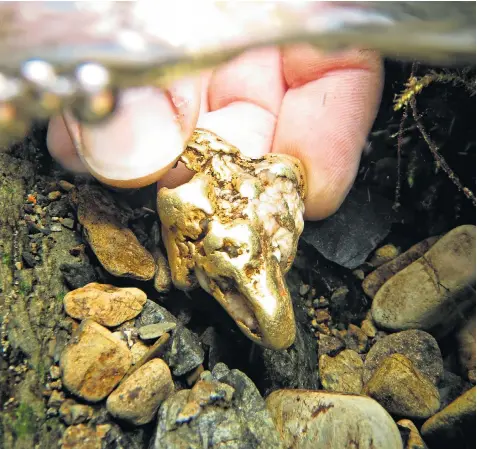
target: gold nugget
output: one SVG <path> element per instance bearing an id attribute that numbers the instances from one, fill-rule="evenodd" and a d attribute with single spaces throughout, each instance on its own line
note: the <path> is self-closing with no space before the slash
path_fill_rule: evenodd
<path id="1" fill-rule="evenodd" d="M 287 155 L 270 154 L 258 159 L 247 158 L 235 147 L 211 132 L 203 129 L 196 129 L 180 160 L 196 174 L 189 182 L 174 189 L 160 188 L 157 204 L 174 285 L 179 289 L 188 290 L 201 286 L 219 302 L 247 336 L 258 344 L 275 349 L 285 349 L 294 342 L 296 330 L 292 303 L 284 278 L 295 258 L 299 236 L 303 230 L 304 197 L 306 188 L 303 168 L 299 160 Z"/>

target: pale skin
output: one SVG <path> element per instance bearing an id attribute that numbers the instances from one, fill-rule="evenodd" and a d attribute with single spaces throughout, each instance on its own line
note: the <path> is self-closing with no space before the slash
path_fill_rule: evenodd
<path id="1" fill-rule="evenodd" d="M 209 129 L 236 146 L 247 156 L 258 157 L 269 152 L 290 154 L 301 159 L 306 171 L 307 187 L 305 218 L 309 220 L 321 220 L 333 214 L 343 202 L 355 179 L 362 151 L 379 107 L 383 83 L 383 66 L 378 54 L 368 51 L 353 50 L 334 54 L 326 54 L 308 45 L 296 45 L 283 48 L 272 47 L 250 51 L 222 66 L 199 77 L 179 80 L 167 91 L 151 88 L 127 91 L 120 97 L 120 108 L 112 120 L 100 128 L 82 127 L 83 149 L 80 159 L 60 116 L 49 121 L 48 147 L 52 155 L 68 169 L 79 172 L 89 172 L 102 181 L 115 186 L 142 186 L 157 181 L 159 186 L 174 187 L 190 180 L 192 174 L 180 164 L 172 168 L 196 126 Z M 78 132 L 78 124 L 70 122 L 70 132 Z"/>

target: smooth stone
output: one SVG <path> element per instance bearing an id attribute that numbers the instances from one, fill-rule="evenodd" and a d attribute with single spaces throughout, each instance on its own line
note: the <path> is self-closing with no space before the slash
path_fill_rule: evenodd
<path id="1" fill-rule="evenodd" d="M 457 346 L 458 346 L 459 360 L 465 374 L 465 377 L 470 380 L 469 372 L 474 371 L 474 375 L 475 377 L 476 363 L 476 320 L 475 309 L 470 317 L 465 321 L 456 334 Z"/>
<path id="2" fill-rule="evenodd" d="M 321 382 L 325 390 L 344 393 L 360 394 L 363 386 L 362 374 L 364 365 L 362 359 L 355 351 L 346 349 L 341 352 L 335 357 L 330 357 L 326 355 L 321 356 L 319 360 L 319 370 Z"/>
<path id="3" fill-rule="evenodd" d="M 428 449 L 427 446 L 413 422 L 407 419 L 403 419 L 399 421 L 398 420 L 397 425 L 403 438 L 404 445 L 405 449 Z"/>
<path id="4" fill-rule="evenodd" d="M 108 412 L 113 416 L 135 425 L 141 425 L 146 424 L 152 421 L 160 405 L 174 390 L 174 386 L 169 368 L 163 360 L 159 359 L 153 359 L 142 366 L 125 380 L 108 398 L 106 404 Z"/>
<path id="5" fill-rule="evenodd" d="M 450 404 L 425 422 L 421 429 L 422 436 L 432 449 L 457 448 L 475 448 L 476 443 L 475 434 L 476 406 L 476 387 L 473 387 Z"/>
<path id="6" fill-rule="evenodd" d="M 311 390 L 276 390 L 267 397 L 266 403 L 278 430 L 287 449 L 315 449 L 319 448 L 336 449 L 350 448 L 369 449 L 383 448 L 390 449 L 402 449 L 402 440 L 398 429 L 392 418 L 381 405 L 372 399 L 364 396 L 360 396 Z"/>
<path id="7" fill-rule="evenodd" d="M 378 340 L 371 348 L 366 357 L 364 368 L 363 379 L 366 384 L 383 359 L 395 353 L 399 353 L 404 355 L 411 360 L 414 366 L 426 376 L 436 386 L 444 373 L 443 361 L 440 350 L 436 340 L 429 334 L 423 331 L 417 330 L 409 330 L 386 336 Z"/>
<path id="8" fill-rule="evenodd" d="M 362 321 L 361 325 L 361 329 L 368 338 L 373 338 L 376 336 L 377 330 L 374 324 L 371 320 L 366 319 Z"/>
<path id="9" fill-rule="evenodd" d="M 437 388 L 430 380 L 414 367 L 411 361 L 405 356 L 401 354 L 393 354 L 383 360 L 375 372 L 373 376 L 365 386 L 364 393 L 376 399 L 389 413 L 403 417 L 424 419 L 430 417 L 439 410 L 440 400 L 439 392 Z"/>
<path id="10" fill-rule="evenodd" d="M 72 336 L 70 341 L 62 353 L 60 359 L 60 364 L 63 385 L 74 394 L 92 402 L 98 402 L 107 397 L 128 371 L 132 363 L 132 356 L 126 344 L 114 337 L 110 331 L 93 320 L 89 319 L 82 322 Z"/>
<path id="11" fill-rule="evenodd" d="M 145 281 L 153 278 L 156 271 L 155 261 L 151 254 L 141 245 L 136 236 L 128 226 L 129 216 L 117 206 L 111 194 L 103 188 L 93 185 L 83 185 L 70 193 L 71 201 L 77 210 L 78 221 L 83 227 L 83 233 L 88 243 L 102 265 L 110 274 L 120 277 L 127 277 Z"/>
<path id="12" fill-rule="evenodd" d="M 444 336 L 454 327 L 457 321 L 470 308 L 475 305 L 475 290 L 471 287 L 475 284 L 476 272 L 476 246 L 475 225 L 464 225 L 454 229 L 439 240 L 420 258 L 390 278 L 377 292 L 372 303 L 372 318 L 378 326 L 387 330 L 396 331 L 411 329 L 419 329 L 427 331 L 438 337 Z"/>
<path id="13" fill-rule="evenodd" d="M 132 364 L 134 365 L 149 351 L 150 347 L 142 342 L 140 341 L 136 341 L 138 342 L 134 343 L 130 350 L 131 351 L 132 359 Z"/>
<path id="14" fill-rule="evenodd" d="M 61 449 L 102 449 L 104 446 L 106 438 L 111 429 L 111 425 L 105 424 L 98 425 L 93 428 L 83 424 L 79 424 L 68 427 L 64 432 L 62 436 Z"/>
<path id="15" fill-rule="evenodd" d="M 176 322 L 163 322 L 161 323 L 156 323 L 148 325 L 143 326 L 138 329 L 138 332 L 141 339 L 145 340 L 156 339 L 163 335 L 163 334 L 172 330 L 176 327 Z"/>
<path id="16" fill-rule="evenodd" d="M 82 320 L 90 317 L 103 326 L 114 327 L 119 325 L 139 315 L 147 299 L 146 293 L 137 288 L 121 288 L 106 284 L 90 283 L 84 287 L 72 291 L 66 294 L 64 298 L 64 304 L 65 312 L 73 318 Z"/>
<path id="17" fill-rule="evenodd" d="M 387 244 L 375 250 L 373 255 L 369 261 L 369 264 L 376 268 L 386 263 L 391 261 L 401 254 L 401 250 L 392 244 Z"/>
<path id="18" fill-rule="evenodd" d="M 69 425 L 78 424 L 88 421 L 92 418 L 94 410 L 91 406 L 77 403 L 71 399 L 66 399 L 60 407 L 59 412 L 60 416 L 65 423 Z"/>

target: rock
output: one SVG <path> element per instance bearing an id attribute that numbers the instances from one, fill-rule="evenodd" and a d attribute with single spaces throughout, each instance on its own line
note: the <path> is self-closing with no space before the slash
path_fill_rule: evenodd
<path id="1" fill-rule="evenodd" d="M 364 365 L 360 356 L 353 350 L 346 349 L 341 352 L 335 357 L 330 357 L 326 355 L 321 356 L 319 360 L 319 370 L 321 382 L 325 390 L 346 393 L 360 394 L 363 386 L 362 374 Z"/>
<path id="2" fill-rule="evenodd" d="M 148 352 L 149 348 L 150 347 L 140 341 L 137 341 L 139 342 L 134 343 L 130 350 L 131 351 L 132 359 L 132 364 L 134 365 Z"/>
<path id="3" fill-rule="evenodd" d="M 99 425 L 93 428 L 89 427 L 84 424 L 77 424 L 79 425 L 74 425 L 67 428 L 64 433 L 62 439 L 61 449 L 102 449 L 103 445 L 102 442 L 106 437 L 111 427 L 110 425 L 106 424 Z"/>
<path id="4" fill-rule="evenodd" d="M 65 263 L 59 266 L 60 270 L 63 275 L 68 286 L 72 289 L 77 289 L 82 287 L 90 283 L 96 282 L 98 279 L 97 275 L 92 265 L 88 263 L 84 262 L 79 264 L 73 264 Z"/>
<path id="5" fill-rule="evenodd" d="M 357 326 L 353 324 L 349 324 L 347 333 L 345 337 L 346 348 L 350 349 L 359 353 L 366 353 L 368 346 L 368 338 L 366 334 Z"/>
<path id="6" fill-rule="evenodd" d="M 84 235 L 99 261 L 108 272 L 115 276 L 132 278 L 145 281 L 153 278 L 156 271 L 155 261 L 152 256 L 139 242 L 136 236 L 128 227 L 128 216 L 117 207 L 112 197 L 105 189 L 92 185 L 85 185 L 70 193 L 72 204 L 76 207 L 78 220 L 83 227 Z"/>
<path id="7" fill-rule="evenodd" d="M 139 328 L 147 325 L 166 322 L 169 323 L 175 323 L 176 327 L 171 332 L 171 337 L 168 348 L 164 354 L 163 358 L 171 370 L 174 376 L 181 376 L 187 373 L 203 363 L 204 357 L 204 352 L 196 335 L 180 324 L 174 316 L 165 309 L 152 301 L 147 300 L 142 312 L 136 319 L 135 326 Z"/>
<path id="8" fill-rule="evenodd" d="M 163 334 L 172 330 L 176 327 L 176 322 L 166 322 L 168 321 L 160 323 L 156 323 L 140 327 L 138 331 L 140 338 L 144 340 L 156 339 L 163 335 Z"/>
<path id="9" fill-rule="evenodd" d="M 174 390 L 174 386 L 169 368 L 163 360 L 159 359 L 153 359 L 142 366 L 121 383 L 119 387 L 108 397 L 106 404 L 108 412 L 113 416 L 135 425 L 142 425 L 152 421 L 160 405 Z"/>
<path id="10" fill-rule="evenodd" d="M 65 312 L 71 317 L 82 320 L 87 318 L 91 318 L 102 325 L 110 327 L 115 327 L 139 315 L 147 299 L 146 293 L 137 288 L 121 288 L 106 284 L 91 283 L 83 287 L 67 293 L 64 298 L 64 302 Z"/>
<path id="11" fill-rule="evenodd" d="M 49 195 L 47 196 L 50 201 L 55 201 L 61 198 L 61 192 L 59 191 L 53 191 L 47 194 Z"/>
<path id="12" fill-rule="evenodd" d="M 398 428 L 391 417 L 376 401 L 367 397 L 319 391 L 303 390 L 278 390 L 267 396 L 266 403 L 286 448 L 293 449 L 315 449 L 319 448 L 336 449 L 350 448 L 369 449 L 381 448 L 392 449 L 402 449 L 402 441 Z"/>
<path id="13" fill-rule="evenodd" d="M 476 387 L 473 387 L 438 413 L 427 420 L 421 428 L 421 432 L 424 438 L 433 449 L 456 448 L 475 448 L 476 441 L 475 436 L 476 402 Z"/>
<path id="14" fill-rule="evenodd" d="M 378 267 L 386 263 L 391 261 L 400 255 L 400 251 L 397 247 L 392 244 L 386 244 L 375 251 L 373 255 L 369 261 L 369 264 L 377 268 Z"/>
<path id="15" fill-rule="evenodd" d="M 320 334 L 318 344 L 318 354 L 319 358 L 325 354 L 330 356 L 334 356 L 338 354 L 342 350 L 345 348 L 344 342 L 340 339 L 336 337 L 323 334 Z"/>
<path id="16" fill-rule="evenodd" d="M 476 251 L 475 226 L 467 225 L 455 228 L 434 244 L 430 250 L 417 260 L 389 279 L 377 292 L 372 303 L 372 309 L 373 319 L 378 326 L 388 330 L 397 331 L 409 329 L 422 329 L 440 337 L 448 333 L 454 326 L 457 320 L 470 308 L 475 305 L 475 294 L 472 286 L 475 282 L 476 273 L 475 269 Z"/>
<path id="17" fill-rule="evenodd" d="M 401 433 L 403 440 L 405 449 L 428 449 L 419 432 L 413 422 L 407 419 L 403 419 L 399 421 L 398 420 L 397 425 Z"/>
<path id="18" fill-rule="evenodd" d="M 69 229 L 73 230 L 75 226 L 75 223 L 73 219 L 69 218 L 64 218 L 61 220 L 61 224 L 68 229 Z"/>
<path id="19" fill-rule="evenodd" d="M 373 338 L 376 336 L 377 330 L 374 324 L 371 320 L 366 319 L 362 321 L 361 325 L 361 329 L 368 338 Z"/>
<path id="20" fill-rule="evenodd" d="M 84 320 L 72 336 L 71 340 L 62 353 L 60 359 L 60 366 L 62 373 L 62 380 L 65 387 L 74 394 L 92 402 L 98 402 L 106 397 L 122 379 L 132 364 L 132 356 L 126 344 L 114 337 L 110 331 L 91 319 Z"/>
<path id="21" fill-rule="evenodd" d="M 73 399 L 68 399 L 64 401 L 59 410 L 60 416 L 65 423 L 69 425 L 78 424 L 88 421 L 92 418 L 93 414 L 93 408 L 90 406 L 76 403 Z"/>
<path id="22" fill-rule="evenodd" d="M 191 390 L 182 390 L 174 394 L 164 401 L 159 410 L 156 432 L 149 449 L 201 449 L 206 447 L 210 449 L 244 449 L 248 448 L 267 449 L 271 448 L 284 449 L 264 401 L 250 379 L 238 370 L 229 370 L 224 364 L 218 363 L 212 373 L 205 371 Z"/>
<path id="23" fill-rule="evenodd" d="M 435 339 L 428 333 L 418 330 L 410 330 L 389 335 L 380 339 L 375 343 L 367 354 L 364 367 L 363 380 L 367 383 L 382 360 L 388 356 L 397 353 L 405 355 L 421 373 L 425 375 L 434 385 L 437 385 L 444 372 L 442 356 L 438 345 Z"/>
<path id="24" fill-rule="evenodd" d="M 440 237 L 433 236 L 426 239 L 413 246 L 393 260 L 382 265 L 366 276 L 362 284 L 363 291 L 371 298 L 374 298 L 377 292 L 385 282 L 397 273 L 424 255 Z"/>
<path id="25" fill-rule="evenodd" d="M 166 293 L 170 291 L 172 285 L 172 281 L 170 269 L 167 259 L 162 252 L 158 246 L 152 252 L 153 257 L 154 257 L 157 269 L 154 278 L 154 288 L 160 293 Z"/>
<path id="26" fill-rule="evenodd" d="M 59 187 L 64 191 L 66 192 L 70 192 L 75 186 L 69 182 L 65 180 L 60 180 L 58 183 Z"/>
<path id="27" fill-rule="evenodd" d="M 429 417 L 439 410 L 440 402 L 440 398 L 438 389 L 429 379 L 416 369 L 410 360 L 405 356 L 401 354 L 394 354 L 385 358 L 378 367 L 371 378 L 365 386 L 364 393 L 376 399 L 388 412 L 399 416 L 424 419 Z"/>
<path id="28" fill-rule="evenodd" d="M 460 364 L 467 378 L 470 380 L 469 372 L 474 371 L 474 377 L 475 379 L 476 361 L 476 319 L 475 310 L 470 315 L 470 317 L 465 321 L 456 334 Z"/>

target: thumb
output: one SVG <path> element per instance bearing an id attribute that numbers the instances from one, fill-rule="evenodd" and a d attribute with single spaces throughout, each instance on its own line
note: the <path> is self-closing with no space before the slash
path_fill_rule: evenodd
<path id="1" fill-rule="evenodd" d="M 176 162 L 195 127 L 198 118 L 200 105 L 200 80 L 195 78 L 178 80 L 167 90 L 150 87 L 127 89 L 119 94 L 117 109 L 112 118 L 104 124 L 93 126 L 78 123 L 68 114 L 64 114 L 64 120 L 57 118 L 50 121 L 47 142 L 50 154 L 66 167 L 80 172 L 84 168 L 102 182 L 115 187 L 136 188 L 151 184 L 161 178 Z M 70 138 L 65 138 L 67 131 Z"/>

